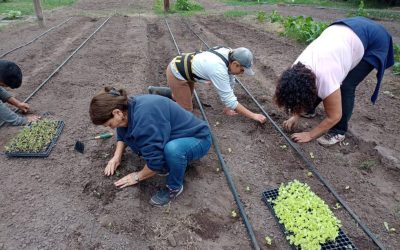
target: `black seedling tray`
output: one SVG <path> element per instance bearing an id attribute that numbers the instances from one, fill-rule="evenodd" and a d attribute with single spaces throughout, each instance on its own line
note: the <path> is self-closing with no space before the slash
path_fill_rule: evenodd
<path id="1" fill-rule="evenodd" d="M 38 152 L 22 152 L 18 151 L 10 152 L 5 152 L 5 155 L 9 157 L 48 157 L 51 151 L 55 145 L 57 140 L 61 133 L 64 126 L 65 125 L 63 121 L 58 121 L 58 125 L 56 131 L 56 133 L 52 140 L 49 144 L 45 150 Z"/>
<path id="2" fill-rule="evenodd" d="M 348 250 L 352 249 L 355 250 L 357 249 L 354 245 L 341 229 L 339 229 L 339 234 L 335 240 L 336 241 L 331 241 L 327 242 L 322 245 L 321 244 L 321 249 L 326 250 Z M 279 224 L 279 220 L 276 215 L 274 209 L 274 205 L 272 201 L 276 199 L 278 195 L 278 188 L 263 192 L 263 199 L 266 204 L 271 211 L 284 235 L 287 236 L 289 235 L 284 226 L 280 222 Z M 298 248 L 295 246 L 291 245 L 292 249 L 296 249 L 300 250 L 302 248 Z M 271 202 L 268 201 L 271 199 Z"/>

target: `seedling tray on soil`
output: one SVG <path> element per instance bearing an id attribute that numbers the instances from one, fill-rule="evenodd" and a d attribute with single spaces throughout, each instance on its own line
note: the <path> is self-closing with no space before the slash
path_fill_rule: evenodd
<path id="1" fill-rule="evenodd" d="M 335 240 L 336 241 L 331 241 L 327 242 L 322 245 L 321 244 L 321 249 L 326 250 L 344 250 L 357 249 L 350 240 L 340 228 L 339 230 L 339 234 Z M 263 199 L 266 204 L 271 211 L 284 235 L 287 236 L 289 235 L 289 232 L 287 232 L 284 226 L 280 222 L 279 224 L 279 220 L 276 215 L 274 209 L 274 205 L 272 201 L 276 199 L 278 195 L 278 188 L 274 189 L 263 192 Z M 302 249 L 295 246 L 291 245 L 292 249 Z"/>
<path id="2" fill-rule="evenodd" d="M 63 128 L 64 128 L 64 122 L 62 121 L 57 121 L 58 123 L 56 130 L 56 132 L 53 138 L 46 148 L 45 150 L 37 152 L 22 152 L 18 151 L 8 152 L 6 150 L 5 154 L 6 156 L 11 157 L 48 157 L 51 151 L 55 145 L 57 140 L 61 133 Z"/>

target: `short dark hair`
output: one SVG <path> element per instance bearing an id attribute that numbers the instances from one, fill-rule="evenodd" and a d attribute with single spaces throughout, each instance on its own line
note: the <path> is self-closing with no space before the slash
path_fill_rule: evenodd
<path id="1" fill-rule="evenodd" d="M 0 60 L 0 81 L 8 86 L 13 89 L 19 88 L 21 86 L 22 80 L 22 74 L 21 70 L 18 65 L 13 62 L 5 60 Z"/>
<path id="2" fill-rule="evenodd" d="M 277 105 L 284 108 L 286 112 L 290 112 L 296 114 L 312 109 L 317 98 L 316 77 L 314 73 L 302 63 L 299 62 L 290 68 L 284 71 L 278 81 L 275 92 L 274 99 Z"/>

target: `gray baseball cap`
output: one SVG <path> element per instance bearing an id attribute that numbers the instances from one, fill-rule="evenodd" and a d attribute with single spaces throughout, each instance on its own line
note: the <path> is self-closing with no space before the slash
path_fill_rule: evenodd
<path id="1" fill-rule="evenodd" d="M 255 73 L 252 69 L 253 63 L 253 56 L 252 52 L 248 49 L 243 47 L 239 47 L 239 48 L 234 49 L 232 53 L 232 59 L 240 63 L 240 65 L 244 67 L 244 73 L 251 76 L 255 75 Z"/>

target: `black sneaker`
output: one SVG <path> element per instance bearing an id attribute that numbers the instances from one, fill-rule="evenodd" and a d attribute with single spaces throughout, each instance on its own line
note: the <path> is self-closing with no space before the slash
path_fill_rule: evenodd
<path id="1" fill-rule="evenodd" d="M 167 87 L 163 87 L 149 86 L 148 89 L 149 94 L 153 94 L 160 95 L 166 97 L 170 99 L 172 99 L 172 93 L 171 89 Z"/>
<path id="2" fill-rule="evenodd" d="M 175 199 L 182 193 L 183 189 L 183 184 L 180 189 L 174 190 L 170 189 L 167 187 L 161 189 L 151 198 L 150 203 L 150 204 L 154 206 L 161 207 L 167 205 L 173 200 Z"/>

